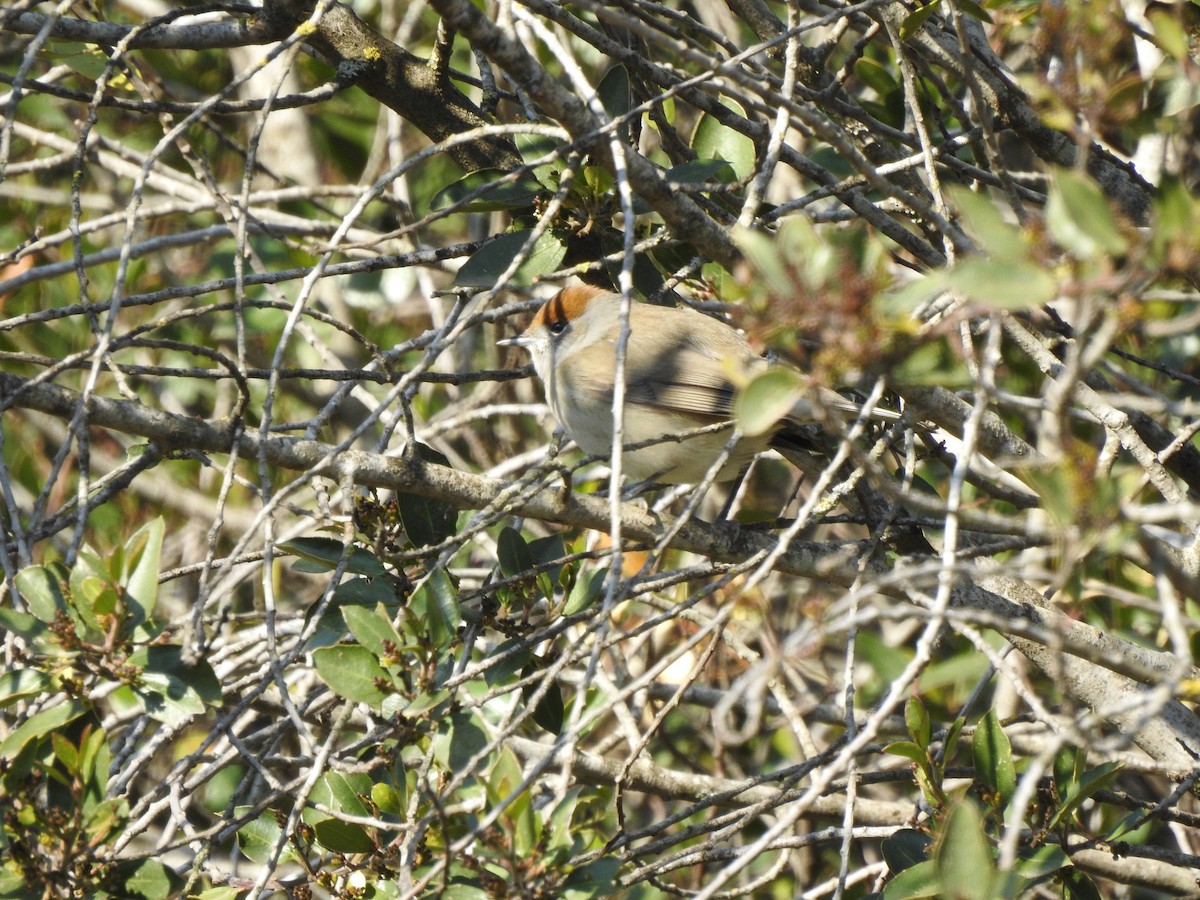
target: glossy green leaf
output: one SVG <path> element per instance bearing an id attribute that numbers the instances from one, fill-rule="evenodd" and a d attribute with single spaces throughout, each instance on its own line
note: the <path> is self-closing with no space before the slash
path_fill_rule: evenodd
<path id="1" fill-rule="evenodd" d="M 389 684 L 390 680 L 373 653 L 362 645 L 338 645 L 338 646 L 319 648 L 313 652 L 313 660 L 317 673 L 335 693 L 351 701 L 365 703 L 376 709 L 380 708 L 385 697 L 385 692 L 381 685 Z"/>
<path id="2" fill-rule="evenodd" d="M 940 880 L 936 862 L 932 859 L 912 865 L 905 869 L 885 885 L 883 892 L 883 900 L 921 900 L 942 897 Z"/>
<path id="3" fill-rule="evenodd" d="M 242 825 L 237 832 L 237 840 L 240 851 L 250 860 L 261 865 L 269 861 L 281 837 L 282 829 L 274 814 L 270 811 L 265 811 L 257 818 Z M 293 861 L 296 854 L 287 841 L 284 846 L 279 862 Z M 238 815 L 244 815 L 250 810 L 244 806 L 237 810 Z"/>
<path id="4" fill-rule="evenodd" d="M 314 824 L 315 838 L 321 846 L 335 853 L 372 853 L 378 848 L 363 826 L 329 817 Z"/>
<path id="5" fill-rule="evenodd" d="M 862 56 L 855 60 L 853 68 L 855 75 L 882 99 L 901 87 L 897 77 L 897 72 L 872 57 Z"/>
<path id="6" fill-rule="evenodd" d="M 932 842 L 930 836 L 914 829 L 899 829 L 881 843 L 881 850 L 890 872 L 894 875 L 929 859 L 929 853 Z"/>
<path id="7" fill-rule="evenodd" d="M 497 554 L 502 574 L 506 577 L 512 577 L 522 573 L 528 573 L 533 567 L 533 557 L 527 542 L 518 530 L 507 526 L 501 530 L 497 540 Z"/>
<path id="8" fill-rule="evenodd" d="M 941 839 L 936 849 L 936 859 L 940 883 L 944 895 L 962 900 L 995 900 L 993 883 L 995 866 L 991 846 L 986 837 L 980 812 L 971 800 L 965 799 L 952 806 L 944 824 Z"/>
<path id="9" fill-rule="evenodd" d="M 522 209 L 532 206 L 539 194 L 546 193 L 546 189 L 531 175 L 523 175 L 514 180 L 507 179 L 508 173 L 498 169 L 480 169 L 466 175 L 436 193 L 430 203 L 432 211 L 444 210 L 461 202 L 457 212 L 485 212 Z"/>
<path id="10" fill-rule="evenodd" d="M 1062 804 L 1051 819 L 1048 827 L 1052 829 L 1067 821 L 1080 806 L 1097 792 L 1108 786 L 1120 773 L 1122 766 L 1119 762 L 1106 762 L 1095 768 L 1086 771 L 1075 780 L 1065 794 Z"/>
<path id="11" fill-rule="evenodd" d="M 336 812 L 360 817 L 370 815 L 370 810 L 361 795 L 370 790 L 370 778 L 363 773 L 349 774 L 331 771 L 324 774 L 317 782 L 311 795 L 311 800 L 315 803 L 321 804 Z M 319 812 L 314 821 L 327 814 Z"/>
<path id="12" fill-rule="evenodd" d="M 391 815 L 399 815 L 402 811 L 401 799 L 395 788 L 385 782 L 376 782 L 371 789 L 371 798 L 376 807 L 383 813 Z"/>
<path id="13" fill-rule="evenodd" d="M 904 710 L 906 725 L 910 736 L 917 745 L 924 748 L 928 748 L 931 738 L 931 721 L 927 710 L 920 698 L 914 695 L 909 697 L 906 701 Z"/>
<path id="14" fill-rule="evenodd" d="M 972 747 L 976 778 L 998 796 L 998 805 L 1002 806 L 1013 795 L 1016 785 L 1016 776 L 1010 743 L 993 709 L 990 709 L 977 726 L 973 738 Z"/>
<path id="15" fill-rule="evenodd" d="M 24 568 L 16 574 L 14 581 L 18 591 L 32 614 L 45 624 L 53 623 L 58 613 L 66 611 L 67 605 L 60 583 L 55 573 L 49 567 L 37 565 Z"/>
<path id="16" fill-rule="evenodd" d="M 577 836 L 572 827 L 572 822 L 583 788 L 576 786 L 566 791 L 563 798 L 551 813 L 545 827 L 546 835 L 546 851 L 552 856 L 557 852 L 567 854 L 573 851 L 578 843 Z"/>
<path id="17" fill-rule="evenodd" d="M 29 640 L 48 634 L 48 630 L 45 623 L 32 614 L 21 612 L 5 607 L 0 607 L 0 627 L 24 639 Z"/>
<path id="18" fill-rule="evenodd" d="M 1015 869 L 1023 877 L 1029 879 L 1041 879 L 1059 870 L 1073 865 L 1071 859 L 1061 847 L 1055 844 L 1043 844 L 1032 850 L 1025 850 L 1019 853 Z"/>
<path id="19" fill-rule="evenodd" d="M 356 640 L 378 658 L 382 659 L 390 653 L 394 654 L 398 648 L 403 647 L 404 641 L 393 626 L 383 607 L 370 608 L 356 605 L 348 605 L 341 608 L 341 612 L 347 627 Z"/>
<path id="20" fill-rule="evenodd" d="M 175 645 L 153 645 L 139 648 L 126 660 L 128 664 L 141 670 L 141 674 L 131 688 L 135 699 L 149 715 L 166 724 L 177 725 L 205 712 L 206 708 L 219 703 L 222 695 L 219 681 L 207 661 L 201 659 L 193 663 L 185 662 L 183 648 Z"/>
<path id="21" fill-rule="evenodd" d="M 152 615 L 157 604 L 161 551 L 165 530 L 164 520 L 160 517 L 147 523 L 136 531 L 125 543 L 122 582 L 125 589 L 123 598 L 128 617 L 125 626 L 125 633 L 141 640 L 153 637 L 156 630 L 150 627 Z"/>
<path id="22" fill-rule="evenodd" d="M 696 159 L 674 166 L 666 171 L 665 177 L 670 183 L 691 184 L 702 184 L 714 182 L 723 183 L 730 183 L 736 180 L 737 176 L 731 164 L 723 159 Z"/>
<path id="23" fill-rule="evenodd" d="M 12 761 L 30 742 L 38 740 L 59 730 L 85 713 L 86 709 L 80 701 L 73 699 L 66 699 L 35 714 L 11 731 L 0 744 L 0 760 Z"/>
<path id="24" fill-rule="evenodd" d="M 441 727 L 433 742 L 433 751 L 435 758 L 444 768 L 456 773 L 464 771 L 469 763 L 488 743 L 487 731 L 475 715 L 466 711 L 459 711 L 452 714 L 447 720 L 443 720 Z"/>
<path id="25" fill-rule="evenodd" d="M 431 571 L 428 577 L 414 592 L 409 601 L 409 608 L 424 625 L 435 646 L 444 648 L 454 637 L 461 619 L 458 603 L 458 594 L 447 572 L 440 567 Z"/>
<path id="26" fill-rule="evenodd" d="M 335 570 L 343 555 L 344 546 L 342 541 L 320 536 L 308 536 L 295 538 L 277 545 L 280 550 L 300 557 L 301 562 L 292 564 L 299 571 L 313 573 L 326 572 Z M 373 576 L 385 574 L 386 570 L 383 565 L 373 553 L 361 547 L 351 547 L 349 558 L 345 571 L 354 574 Z"/>
<path id="27" fill-rule="evenodd" d="M 565 707 L 560 688 L 557 683 L 551 683 L 534 708 L 532 718 L 537 725 L 553 735 L 558 735 L 561 731 L 564 723 Z M 537 691 L 539 685 L 531 684 L 522 689 L 527 700 Z M 536 669 L 532 669 L 525 674 L 531 674 Z"/>
<path id="28" fill-rule="evenodd" d="M 568 595 L 562 611 L 562 615 L 570 616 L 583 611 L 592 605 L 601 595 L 609 570 L 604 568 L 591 570 L 580 570 Z"/>
<path id="29" fill-rule="evenodd" d="M 37 669 L 25 668 L 16 668 L 0 674 L 0 709 L 20 701 L 26 700 L 53 690 L 54 680 L 50 675 Z"/>
<path id="30" fill-rule="evenodd" d="M 404 493 L 397 493 L 397 511 L 404 531 L 410 543 L 415 547 L 438 545 L 456 533 L 457 525 L 457 511 L 451 504 L 439 499 Z"/>
<path id="31" fill-rule="evenodd" d="M 744 434 L 750 437 L 765 434 L 776 426 L 804 396 L 804 384 L 802 376 L 790 369 L 780 366 L 771 368 L 757 375 L 738 393 L 735 403 L 735 421 Z"/>
<path id="32" fill-rule="evenodd" d="M 906 758 L 919 765 L 923 766 L 928 764 L 929 758 L 927 750 L 919 745 L 911 741 L 895 741 L 884 746 L 884 752 Z"/>
<path id="33" fill-rule="evenodd" d="M 597 87 L 597 94 L 602 106 L 610 119 L 616 119 L 628 113 L 633 105 L 633 100 L 631 86 L 628 71 L 624 65 L 616 64 L 607 70 Z"/>
<path id="34" fill-rule="evenodd" d="M 705 113 L 701 117 L 693 134 L 691 148 L 699 159 L 724 160 L 730 164 L 739 178 L 746 178 L 753 174 L 756 166 L 756 149 L 754 141 L 746 135 L 724 124 L 712 115 Z M 745 115 L 743 108 L 737 102 L 722 97 L 721 104 L 741 117 Z"/>
<path id="35" fill-rule="evenodd" d="M 596 897 L 609 896 L 617 886 L 616 881 L 620 866 L 620 860 L 614 856 L 604 856 L 571 872 L 562 885 L 562 900 L 589 900 Z"/>
<path id="36" fill-rule="evenodd" d="M 930 17 L 938 8 L 941 4 L 941 0 L 931 0 L 931 2 L 919 7 L 914 11 L 908 14 L 901 23 L 899 33 L 901 40 L 907 41 L 922 28 Z"/>
<path id="37" fill-rule="evenodd" d="M 172 869 L 155 859 L 120 861 L 111 874 L 111 881 L 120 886 L 121 890 L 119 896 L 147 900 L 165 900 L 170 897 L 183 886 L 183 881 Z"/>
<path id="38" fill-rule="evenodd" d="M 495 286 L 504 272 L 509 268 L 526 246 L 533 234 L 532 230 L 522 229 L 500 235 L 486 244 L 469 257 L 455 276 L 455 284 L 467 287 L 489 288 Z M 550 232 L 541 235 L 528 250 L 524 259 L 507 283 L 515 286 L 531 284 L 540 276 L 553 272 L 561 265 L 566 253 L 566 246 Z"/>

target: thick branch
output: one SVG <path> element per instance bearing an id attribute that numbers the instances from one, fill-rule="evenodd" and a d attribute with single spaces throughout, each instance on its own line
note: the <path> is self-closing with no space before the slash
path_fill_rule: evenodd
<path id="1" fill-rule="evenodd" d="M 357 17 L 348 6 L 334 3 L 321 19 L 316 33 L 305 40 L 332 65 L 350 70 L 358 87 L 408 121 L 435 142 L 491 123 L 477 106 L 432 66 L 377 33 Z M 446 152 L 464 169 L 470 171 L 486 168 L 513 169 L 521 164 L 521 158 L 514 145 L 506 138 L 491 136 L 453 147 Z M 264 7 L 265 17 L 280 31 L 289 32 L 311 16 L 314 4 L 305 0 L 269 0 Z"/>
<path id="2" fill-rule="evenodd" d="M 286 35 L 277 34 L 271 25 L 262 20 L 249 22 L 237 21 L 155 25 L 138 29 L 138 33 L 126 45 L 132 49 L 218 49 L 271 43 Z M 133 26 L 60 17 L 51 26 L 49 34 L 51 38 L 74 41 L 108 47 L 121 43 L 135 30 Z M 40 32 L 48 17 L 39 13 L 23 12 L 5 21 L 2 30 L 18 34 L 34 35 Z"/>

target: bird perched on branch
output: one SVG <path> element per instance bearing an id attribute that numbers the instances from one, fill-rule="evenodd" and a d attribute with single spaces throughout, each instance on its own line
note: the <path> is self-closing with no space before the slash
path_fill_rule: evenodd
<path id="1" fill-rule="evenodd" d="M 716 480 L 733 479 L 755 455 L 770 447 L 787 455 L 815 449 L 810 426 L 835 412 L 860 415 L 860 406 L 828 389 L 807 387 L 797 370 L 771 363 L 755 352 L 739 332 L 718 320 L 691 309 L 633 303 L 629 310 L 629 335 L 625 351 L 622 445 L 628 447 L 662 439 L 647 446 L 635 447 L 622 453 L 622 472 L 633 480 L 689 484 L 702 480 L 729 443 L 731 431 L 715 429 L 688 436 L 693 430 L 738 420 L 736 403 L 739 391 L 766 371 L 786 371 L 784 406 L 760 428 L 748 428 L 716 475 Z M 523 334 L 497 343 L 526 349 L 546 390 L 547 401 L 561 428 L 587 453 L 608 457 L 613 444 L 615 377 L 621 321 L 621 295 L 579 283 L 562 289 L 541 307 Z M 870 417 L 895 420 L 899 415 L 889 410 L 873 410 Z M 815 415 L 818 404 L 825 415 Z"/>

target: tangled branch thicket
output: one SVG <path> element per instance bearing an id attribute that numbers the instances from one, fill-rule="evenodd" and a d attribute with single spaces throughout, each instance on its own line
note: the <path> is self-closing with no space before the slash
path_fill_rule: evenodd
<path id="1" fill-rule="evenodd" d="M 1192 2 L 682 2 L 463 0 L 345 5 L 332 2 L 43 4 L 26 0 L 0 11 L 0 509 L 3 515 L 0 706 L 0 896 L 402 897 L 917 896 L 1200 896 L 1197 687 L 1200 255 L 1197 148 L 1200 19 Z M 560 445 L 525 360 L 495 348 L 553 288 L 574 278 L 731 317 L 753 339 L 829 385 L 904 411 L 890 430 L 829 416 L 813 433 L 827 448 L 802 473 L 764 457 L 736 487 L 706 484 L 622 500 L 599 461 Z"/>

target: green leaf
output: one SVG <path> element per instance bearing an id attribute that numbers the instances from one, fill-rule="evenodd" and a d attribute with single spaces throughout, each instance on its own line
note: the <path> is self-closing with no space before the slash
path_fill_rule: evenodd
<path id="1" fill-rule="evenodd" d="M 597 96 L 610 119 L 616 119 L 628 113 L 632 107 L 632 92 L 628 72 L 624 64 L 616 64 L 608 69 L 597 87 Z"/>
<path id="2" fill-rule="evenodd" d="M 965 799 L 951 806 L 935 856 L 938 869 L 940 884 L 945 896 L 969 900 L 993 900 L 994 863 L 991 846 L 986 837 L 980 812 L 971 800 Z"/>
<path id="3" fill-rule="evenodd" d="M 155 859 L 147 859 L 123 861 L 118 863 L 112 875 L 111 881 L 121 888 L 119 896 L 131 898 L 145 898 L 145 900 L 165 900 L 182 887 L 184 882 L 174 871 Z"/>
<path id="4" fill-rule="evenodd" d="M 746 178 L 753 174 L 756 164 L 756 150 L 754 142 L 751 138 L 725 125 L 712 115 L 705 113 L 700 119 L 693 134 L 691 148 L 699 159 L 728 161 L 738 178 Z M 721 98 L 722 105 L 744 118 L 744 109 L 737 103 L 727 98 Z"/>
<path id="5" fill-rule="evenodd" d="M 905 869 L 885 885 L 883 892 L 883 900 L 920 900 L 942 896 L 940 879 L 936 862 L 932 859 L 912 865 Z"/>
<path id="6" fill-rule="evenodd" d="M 712 182 L 718 182 L 724 184 L 731 183 L 737 180 L 737 175 L 730 163 L 722 159 L 696 159 L 675 166 L 667 170 L 664 177 L 671 183 L 690 184 L 704 184 Z"/>
<path id="7" fill-rule="evenodd" d="M 547 191 L 532 175 L 523 175 L 514 180 L 504 180 L 509 173 L 503 170 L 488 168 L 471 172 L 436 193 L 430 203 L 431 210 L 438 211 L 446 209 L 480 192 L 457 208 L 458 212 L 486 212 L 521 209 L 533 206 L 537 197 Z"/>
<path id="8" fill-rule="evenodd" d="M 512 577 L 524 572 L 528 572 L 534 567 L 533 558 L 528 545 L 519 530 L 507 526 L 501 530 L 497 540 L 497 554 L 502 574 L 506 577 Z"/>
<path id="9" fill-rule="evenodd" d="M 67 724 L 78 718 L 86 712 L 85 706 L 79 700 L 69 699 L 36 713 L 8 734 L 0 744 L 0 760 L 13 761 L 29 742 L 38 740 L 61 729 Z"/>
<path id="10" fill-rule="evenodd" d="M 396 495 L 398 516 L 409 542 L 415 547 L 431 546 L 439 544 L 457 532 L 457 510 L 447 501 L 400 492 Z M 435 455 L 440 458 L 435 460 L 425 459 L 449 467 L 448 461 L 440 454 Z M 429 450 L 430 455 L 437 452 Z M 425 454 L 418 452 L 424 459 Z"/>
<path id="11" fill-rule="evenodd" d="M 958 0 L 958 6 L 964 13 L 982 22 L 990 24 L 994 21 L 987 10 L 973 0 Z"/>
<path id="12" fill-rule="evenodd" d="M 21 612 L 5 607 L 0 607 L 0 628 L 10 632 L 25 640 L 33 640 L 49 633 L 45 624 L 32 614 Z"/>
<path id="13" fill-rule="evenodd" d="M 972 747 L 976 777 L 998 796 L 996 805 L 1001 808 L 1013 795 L 1016 785 L 1016 777 L 1010 742 L 992 708 L 977 725 L 973 738 Z"/>
<path id="14" fill-rule="evenodd" d="M 1028 262 L 977 256 L 965 258 L 946 273 L 946 286 L 970 299 L 1001 309 L 1020 311 L 1039 307 L 1057 296 L 1058 284 L 1055 278 L 1041 266 Z"/>
<path id="15" fill-rule="evenodd" d="M 1045 212 L 1046 227 L 1058 244 L 1079 258 L 1092 258 L 1104 255 L 1119 256 L 1127 252 L 1129 243 L 1120 232 L 1107 200 L 1094 180 L 1071 170 L 1059 169 L 1054 174 Z"/>
<path id="16" fill-rule="evenodd" d="M 616 881 L 620 866 L 620 860 L 614 856 L 605 856 L 572 871 L 563 883 L 562 900 L 585 900 L 610 894 L 617 888 Z"/>
<path id="17" fill-rule="evenodd" d="M 1187 33 L 1178 10 L 1170 10 L 1163 8 L 1148 12 L 1147 16 L 1153 28 L 1155 43 L 1166 53 L 1181 63 L 1188 56 L 1189 44 Z"/>
<path id="18" fill-rule="evenodd" d="M 796 284 L 792 277 L 787 260 L 779 251 L 775 240 L 760 232 L 738 227 L 733 230 L 732 237 L 745 256 L 758 279 L 768 293 L 784 296 L 788 296 L 796 290 Z"/>
<path id="19" fill-rule="evenodd" d="M 360 817 L 370 815 L 370 810 L 361 795 L 368 791 L 371 783 L 369 777 L 362 773 L 351 775 L 338 772 L 328 772 L 317 781 L 311 796 L 313 802 L 326 806 L 332 811 Z M 314 818 L 314 822 L 328 814 L 319 812 Z"/>
<path id="20" fill-rule="evenodd" d="M 1032 880 L 1042 879 L 1062 869 L 1073 865 L 1071 859 L 1060 846 L 1053 844 L 1043 844 L 1031 851 L 1025 850 L 1019 854 L 1015 867 L 1016 871 L 1024 878 Z"/>
<path id="21" fill-rule="evenodd" d="M 490 288 L 496 285 L 502 275 L 510 266 L 532 236 L 532 230 L 524 229 L 502 234 L 487 243 L 468 258 L 455 276 L 455 284 L 468 287 Z M 509 285 L 517 286 L 531 284 L 540 276 L 553 272 L 561 265 L 566 253 L 566 246 L 550 232 L 544 232 L 529 250 L 525 258 L 508 281 Z"/>
<path id="22" fill-rule="evenodd" d="M 371 799 L 381 812 L 391 815 L 399 815 L 402 811 L 400 797 L 395 788 L 385 782 L 376 782 L 371 789 Z"/>
<path id="23" fill-rule="evenodd" d="M 753 437 L 764 434 L 776 426 L 779 421 L 787 415 L 804 395 L 803 377 L 791 369 L 780 366 L 770 368 L 757 375 L 738 393 L 734 408 L 737 425 L 746 436 Z"/>
<path id="24" fill-rule="evenodd" d="M 420 497 L 416 493 L 396 493 L 396 511 L 405 534 L 413 547 L 424 547 L 438 544 L 458 531 L 458 512 L 450 503 L 430 497 Z M 420 462 L 450 468 L 450 460 L 427 444 L 415 443 L 412 447 L 412 452 Z"/>
<path id="25" fill-rule="evenodd" d="M 382 605 L 372 609 L 363 606 L 349 605 L 341 608 L 341 612 L 347 627 L 356 640 L 382 661 L 385 656 L 404 646 L 404 641 L 394 628 Z"/>
<path id="26" fill-rule="evenodd" d="M 974 240 L 977 247 L 994 259 L 1015 261 L 1028 257 L 1028 247 L 1017 225 L 1006 220 L 1002 214 L 999 206 L 986 194 L 973 191 L 958 185 L 951 185 L 946 188 L 949 197 L 957 211 L 962 226 Z"/>
<path id="27" fill-rule="evenodd" d="M 928 4 L 921 6 L 904 18 L 899 29 L 899 35 L 902 41 L 907 41 L 923 27 L 926 22 L 941 4 L 941 0 L 932 0 Z"/>
<path id="28" fill-rule="evenodd" d="M 1095 768 L 1084 772 L 1069 788 L 1061 806 L 1051 819 L 1047 829 L 1055 829 L 1069 818 L 1080 805 L 1114 780 L 1120 773 L 1122 766 L 1119 762 L 1106 762 Z"/>
<path id="29" fill-rule="evenodd" d="M 269 861 L 282 833 L 282 829 L 273 812 L 265 811 L 257 818 L 246 823 L 237 830 L 238 846 L 242 853 L 250 860 L 261 865 Z M 286 841 L 280 859 L 280 863 L 295 860 L 295 852 Z M 249 807 L 240 807 L 236 812 L 240 816 L 249 812 Z"/>
<path id="30" fill-rule="evenodd" d="M 201 891 L 197 893 L 189 895 L 189 900 L 236 900 L 241 894 L 246 893 L 248 889 L 231 887 L 220 886 Z"/>
<path id="31" fill-rule="evenodd" d="M 335 853 L 372 853 L 377 850 L 377 846 L 365 829 L 360 825 L 328 817 L 314 824 L 315 835 L 318 843 L 325 848 Z"/>
<path id="32" fill-rule="evenodd" d="M 912 739 L 917 745 L 923 748 L 928 748 L 931 738 L 931 722 L 927 709 L 919 697 L 912 695 L 906 701 L 904 713 L 907 728 Z"/>
<path id="33" fill-rule="evenodd" d="M 1103 900 L 1103 896 L 1097 888 L 1094 882 L 1090 877 L 1076 869 L 1070 869 L 1061 876 L 1063 896 L 1067 900 Z"/>
<path id="34" fill-rule="evenodd" d="M 543 163 L 541 168 L 548 168 L 556 164 L 561 165 L 562 155 L 566 152 L 568 144 L 560 139 L 546 134 L 524 132 L 516 135 L 514 140 L 523 162 L 527 164 L 534 164 L 553 154 L 557 154 L 559 158 L 550 163 Z"/>
<path id="35" fill-rule="evenodd" d="M 388 676 L 373 653 L 362 645 L 339 645 L 313 650 L 313 661 L 318 675 L 340 696 L 352 701 L 365 703 L 376 709 L 381 707 L 386 695 L 379 683 L 390 683 Z"/>
<path id="36" fill-rule="evenodd" d="M 141 675 L 132 686 L 133 695 L 148 714 L 167 725 L 177 725 L 205 712 L 207 707 L 219 704 L 222 696 L 220 683 L 207 661 L 201 659 L 192 664 L 185 662 L 183 648 L 176 645 L 154 645 L 138 648 L 129 657 L 126 663 L 141 670 Z"/>
<path id="37" fill-rule="evenodd" d="M 277 545 L 280 550 L 298 557 L 305 562 L 296 562 L 293 567 L 299 571 L 314 573 L 326 572 L 335 570 L 342 557 L 344 546 L 342 541 L 325 537 L 311 536 L 295 538 Z M 350 573 L 371 576 L 385 575 L 386 569 L 374 554 L 362 547 L 352 547 L 345 571 Z"/>
<path id="38" fill-rule="evenodd" d="M 25 700 L 54 690 L 55 678 L 39 670 L 27 668 L 18 668 L 0 674 L 0 710 L 16 702 Z"/>
<path id="39" fill-rule="evenodd" d="M 128 618 L 124 624 L 125 633 L 137 640 L 147 640 L 155 635 L 149 627 L 152 615 L 157 603 L 161 548 L 165 532 L 164 520 L 160 517 L 145 524 L 126 541 L 124 548 L 124 563 L 121 583 L 125 589 L 124 600 Z"/>
<path id="40" fill-rule="evenodd" d="M 444 568 L 438 568 L 431 571 L 426 579 L 413 594 L 409 601 L 409 608 L 426 627 L 427 632 L 436 647 L 445 647 L 455 637 L 461 618 L 456 590 Z"/>
<path id="41" fill-rule="evenodd" d="M 885 66 L 877 60 L 870 57 L 862 56 L 856 60 L 853 67 L 855 75 L 881 98 L 885 98 L 899 89 L 900 85 L 893 70 Z"/>
<path id="42" fill-rule="evenodd" d="M 434 738 L 432 746 L 435 759 L 447 770 L 456 773 L 464 771 L 468 763 L 488 745 L 488 738 L 486 730 L 474 714 L 461 710 L 452 714 L 448 720 L 443 720 L 439 732 Z"/>
<path id="43" fill-rule="evenodd" d="M 903 757 L 908 759 L 920 766 L 926 766 L 930 762 L 927 749 L 911 741 L 895 741 L 884 746 L 884 752 Z"/>
<path id="44" fill-rule="evenodd" d="M 536 724 L 551 734 L 557 735 L 561 732 L 564 722 L 565 707 L 559 685 L 555 683 L 551 683 L 545 693 L 540 699 L 534 709 L 532 717 Z M 537 691 L 537 685 L 531 683 L 522 689 L 526 700 Z M 531 674 L 537 669 L 532 666 L 525 674 Z"/>
<path id="45" fill-rule="evenodd" d="M 14 580 L 18 592 L 25 601 L 31 613 L 41 621 L 48 624 L 53 623 L 58 612 L 66 612 L 67 604 L 59 580 L 51 568 L 39 565 L 26 567 L 16 574 Z"/>
<path id="46" fill-rule="evenodd" d="M 580 570 L 572 586 L 561 614 L 567 616 L 572 616 L 591 606 L 599 597 L 602 592 L 609 570 L 604 568 L 587 571 Z"/>
<path id="47" fill-rule="evenodd" d="M 551 856 L 560 851 L 565 854 L 573 852 L 577 843 L 577 836 L 572 827 L 572 822 L 583 788 L 578 786 L 568 789 L 562 801 L 555 807 L 546 824 L 547 833 L 546 846 L 547 854 Z"/>
<path id="48" fill-rule="evenodd" d="M 929 852 L 932 842 L 928 835 L 914 829 L 901 829 L 884 840 L 881 845 L 881 850 L 890 872 L 894 875 L 929 859 Z"/>

